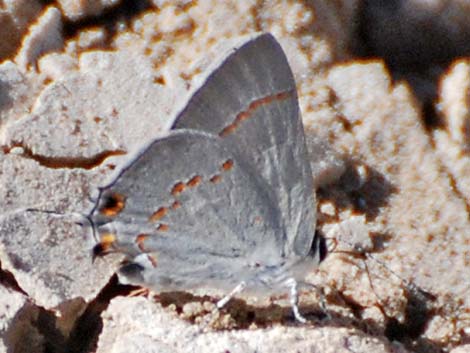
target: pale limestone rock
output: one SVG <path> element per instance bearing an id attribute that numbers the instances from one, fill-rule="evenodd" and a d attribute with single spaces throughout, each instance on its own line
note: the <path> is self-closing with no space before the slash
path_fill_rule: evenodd
<path id="1" fill-rule="evenodd" d="M 460 60 L 453 65 L 448 73 L 440 83 L 440 99 L 439 106 L 446 129 L 449 136 L 455 143 L 460 144 L 462 149 L 468 150 L 470 141 L 470 115 L 469 111 L 470 107 L 470 64 L 468 60 Z"/>
<path id="2" fill-rule="evenodd" d="M 330 217 L 332 217 L 336 215 L 336 209 L 333 203 L 328 201 L 320 204 L 319 205 L 319 210 L 320 214 Z"/>
<path id="3" fill-rule="evenodd" d="M 90 16 L 94 16 L 98 15 L 106 9 L 115 6 L 120 3 L 120 0 L 87 0 L 83 1 L 75 0 L 59 0 L 58 3 L 62 10 L 64 16 L 73 21 L 85 18 Z"/>
<path id="4" fill-rule="evenodd" d="M 68 75 L 72 74 L 77 70 L 78 66 L 78 60 L 70 55 L 68 54 L 56 53 L 53 53 L 42 56 L 38 61 L 38 71 L 50 80 L 54 81 L 58 81 Z"/>
<path id="5" fill-rule="evenodd" d="M 13 62 L 9 61 L 6 61 L 0 65 L 0 90 L 3 94 L 0 94 L 0 124 L 5 125 L 9 122 L 19 118 L 27 113 L 32 100 L 31 93 L 33 90 L 32 83 L 23 74 Z"/>
<path id="6" fill-rule="evenodd" d="M 450 353 L 466 353 L 470 352 L 470 344 L 466 344 L 464 345 L 463 345 L 451 350 Z"/>
<path id="7" fill-rule="evenodd" d="M 365 250 L 371 250 L 373 247 L 371 236 L 371 229 L 368 228 L 364 215 L 356 216 L 349 213 L 347 215 L 343 221 L 329 225 L 328 224 L 323 227 L 326 238 L 336 239 L 338 243 L 337 251 L 355 251 L 356 249 Z"/>
<path id="8" fill-rule="evenodd" d="M 77 45 L 80 50 L 83 50 L 95 48 L 104 47 L 106 38 L 106 34 L 103 28 L 95 28 L 84 31 L 80 32 L 78 36 Z"/>
<path id="9" fill-rule="evenodd" d="M 466 236 L 470 231 L 470 225 L 464 200 L 450 188 L 450 180 L 441 170 L 440 160 L 433 151 L 431 142 L 421 122 L 409 92 L 404 85 L 392 86 L 388 75 L 380 64 L 352 64 L 337 67 L 329 72 L 328 83 L 336 97 L 341 116 L 347 118 L 347 123 L 335 124 L 334 117 L 329 124 L 324 120 L 319 135 L 326 129 L 337 150 L 345 153 L 366 164 L 375 177 L 362 187 L 365 205 L 379 232 L 389 237 L 384 252 L 375 256 L 403 278 L 438 296 L 433 304 L 439 307 L 448 306 L 449 297 L 455 305 L 461 305 L 461 310 L 469 307 L 468 294 L 469 283 L 467 259 L 470 248 Z M 455 319 L 450 312 L 445 318 L 450 322 Z M 463 321 L 456 325 L 460 327 L 468 325 Z"/>
<path id="10" fill-rule="evenodd" d="M 175 106 L 179 106 L 218 53 L 221 44 L 241 35 L 260 30 L 274 32 L 286 51 L 298 83 L 300 103 L 313 164 L 324 163 L 323 176 L 313 176 L 326 196 L 325 217 L 319 224 L 321 230 L 352 217 L 361 217 L 366 234 L 384 238 L 382 252 L 366 258 L 371 278 L 365 271 L 364 260 L 334 254 L 320 267 L 328 282 L 351 300 L 363 306 L 362 318 L 371 318 L 384 329 L 386 318 L 376 309 L 382 303 L 387 314 L 405 323 L 405 308 L 410 295 L 405 289 L 409 280 L 437 295 L 434 305 L 446 310 L 430 319 L 424 338 L 451 345 L 468 326 L 468 319 L 459 315 L 468 311 L 468 246 L 465 239 L 469 229 L 466 202 L 470 193 L 466 180 L 468 161 L 463 151 L 466 101 L 461 89 L 452 93 L 446 87 L 440 100 L 451 129 L 433 134 L 439 156 L 421 122 L 419 107 L 405 85 L 392 83 L 387 70 L 381 62 L 352 62 L 337 66 L 336 61 L 348 58 L 346 48 L 354 26 L 357 2 L 336 3 L 321 1 L 303 3 L 274 1 L 260 3 L 207 1 L 193 2 L 154 1 L 160 11 L 148 11 L 131 24 L 132 31 L 119 33 L 112 44 L 116 53 L 93 51 L 76 58 L 77 67 L 65 65 L 56 54 L 37 55 L 39 70 L 53 81 L 42 92 L 32 91 L 30 100 L 38 99 L 31 112 L 5 129 L 3 142 L 8 144 L 20 138 L 17 154 L 3 155 L 2 212 L 2 260 L 28 290 L 29 295 L 50 307 L 75 295 L 90 299 L 104 285 L 115 267 L 103 264 L 88 268 L 88 247 L 81 239 L 71 239 L 84 230 L 65 219 L 20 212 L 32 204 L 66 212 L 86 210 L 85 200 L 108 175 L 111 161 L 94 159 L 101 152 L 129 151 L 161 131 Z M 346 327 L 331 334 L 327 327 L 315 331 L 311 327 L 232 332 L 198 335 L 197 330 L 172 317 L 169 309 L 155 311 L 139 301 L 136 309 L 126 298 L 124 304 L 109 308 L 99 346 L 101 352 L 123 351 L 130 347 L 139 347 L 143 350 L 185 348 L 183 342 L 170 341 L 182 330 L 201 347 L 206 344 L 209 350 L 221 347 L 236 351 L 250 351 L 252 340 L 259 339 L 265 351 L 278 349 L 276 338 L 286 336 L 286 345 L 300 350 L 310 348 L 308 340 L 322 342 L 323 335 L 329 340 L 318 350 L 325 352 L 374 350 L 368 345 L 369 335 L 355 336 Z M 469 85 L 465 67 L 458 66 L 449 76 L 449 85 L 465 89 Z M 67 43 L 67 56 L 80 52 L 80 43 Z M 20 116 L 22 107 L 14 105 L 12 113 L 1 106 L 1 114 Z M 442 168 L 443 163 L 459 186 L 456 192 Z M 79 166 L 78 170 L 52 169 L 51 165 Z M 329 310 L 350 315 L 350 310 L 330 305 Z M 58 261 L 71 256 L 78 257 L 78 262 L 65 263 Z M 457 1 L 449 5 L 444 15 L 453 13 Z M 41 166 L 24 158 L 32 158 L 50 164 Z M 293 330 L 302 340 L 288 341 Z M 437 1 L 425 5 L 435 14 Z M 86 16 L 86 3 L 76 13 Z M 95 170 L 83 171 L 83 165 L 95 166 Z M 21 93 L 28 86 L 18 79 Z M 444 303 L 461 303 L 458 310 Z M 346 167 L 346 177 L 335 183 Z M 137 312 L 140 306 L 147 308 L 145 315 Z M 462 21 L 449 26 L 466 26 Z M 417 2 L 408 2 L 405 6 L 417 6 Z M 351 193 L 360 195 L 352 201 Z M 464 20 L 469 15 L 462 10 Z"/>
<path id="11" fill-rule="evenodd" d="M 11 272 L 20 286 L 36 304 L 52 309 L 65 301 L 78 297 L 82 297 L 88 300 L 92 299 L 108 281 L 113 271 L 112 258 L 92 264 L 90 254 L 92 243 L 91 232 L 84 220 L 71 212 L 84 213 L 89 206 L 84 199 L 84 192 L 88 195 L 88 190 L 96 188 L 96 178 L 101 176 L 99 169 L 93 174 L 82 169 L 48 168 L 24 156 L 16 154 L 0 154 L 1 169 L 0 180 L 1 209 L 0 222 L 1 237 L 0 258 L 3 268 Z M 47 214 L 25 211 L 28 207 L 65 213 L 63 216 L 52 216 Z M 77 221 L 84 222 L 84 227 L 77 225 Z"/>
<path id="12" fill-rule="evenodd" d="M 167 5 L 178 6 L 182 7 L 183 6 L 191 4 L 192 1 L 190 0 L 151 0 L 151 3 L 158 8 L 161 8 Z"/>
<path id="13" fill-rule="evenodd" d="M 441 118 L 444 125 L 445 129 L 437 129 L 433 132 L 434 142 L 436 146 L 436 150 L 441 160 L 447 171 L 451 176 L 456 189 L 465 199 L 470 198 L 470 116 L 470 66 L 468 60 L 459 60 L 453 65 L 449 71 L 443 78 L 440 83 L 440 93 L 438 106 Z"/>
<path id="14" fill-rule="evenodd" d="M 129 152 L 138 149 L 165 129 L 177 100 L 175 91 L 155 81 L 155 74 L 146 58 L 138 57 L 129 53 L 89 52 L 81 55 L 78 70 L 47 86 L 38 99 L 30 114 L 10 127 L 5 137 L 5 141 L 20 141 L 28 145 L 36 154 L 49 156 L 83 158 L 92 158 L 105 150 L 115 154 L 120 150 Z M 48 139 L 42 138 L 35 133 L 38 129 L 48 132 Z M 180 79 L 168 85 L 184 88 Z M 179 93 L 186 92 L 183 88 Z"/>
<path id="15" fill-rule="evenodd" d="M 175 314 L 164 310 L 158 305 L 144 298 L 135 298 L 119 298 L 113 299 L 109 307 L 103 314 L 104 328 L 100 338 L 97 353 L 146 352 L 222 352 L 226 351 L 235 352 L 272 352 L 289 351 L 306 352 L 310 351 L 330 353 L 337 352 L 407 352 L 401 345 L 388 344 L 379 338 L 370 336 L 353 329 L 308 326 L 304 327 L 285 327 L 277 325 L 270 328 L 200 333 L 197 327 L 175 318 Z M 168 326 L 168 321 L 172 321 L 172 328 Z"/>

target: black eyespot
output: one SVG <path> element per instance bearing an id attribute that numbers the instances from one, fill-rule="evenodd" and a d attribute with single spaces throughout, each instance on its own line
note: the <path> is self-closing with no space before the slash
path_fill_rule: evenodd
<path id="1" fill-rule="evenodd" d="M 123 264 L 119 269 L 119 273 L 127 278 L 134 283 L 143 283 L 144 279 L 142 273 L 144 271 L 144 267 L 142 265 L 135 263 L 131 262 L 129 263 Z"/>
<path id="2" fill-rule="evenodd" d="M 111 193 L 104 196 L 100 203 L 99 212 L 106 216 L 112 217 L 118 214 L 124 209 L 125 205 L 125 197 L 118 193 Z"/>

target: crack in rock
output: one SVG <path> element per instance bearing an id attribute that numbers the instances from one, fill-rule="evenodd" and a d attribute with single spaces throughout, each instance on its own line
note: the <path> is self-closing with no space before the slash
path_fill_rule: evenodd
<path id="1" fill-rule="evenodd" d="M 46 156 L 34 153 L 30 147 L 18 142 L 14 142 L 11 147 L 5 146 L 2 147 L 4 153 L 7 154 L 11 153 L 14 148 L 20 148 L 22 151 L 17 155 L 36 161 L 42 166 L 54 169 L 85 169 L 89 170 L 101 165 L 108 157 L 123 155 L 127 152 L 123 150 L 109 150 L 100 152 L 90 157 L 58 157 Z"/>

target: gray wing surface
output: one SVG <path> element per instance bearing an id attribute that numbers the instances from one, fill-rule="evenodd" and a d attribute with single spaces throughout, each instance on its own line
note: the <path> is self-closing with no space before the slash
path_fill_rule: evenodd
<path id="1" fill-rule="evenodd" d="M 316 205 L 313 191 L 312 178 L 307 152 L 303 128 L 299 111 L 295 82 L 283 50 L 274 38 L 269 34 L 263 34 L 247 42 L 224 59 L 220 65 L 204 82 L 192 97 L 184 110 L 176 117 L 173 127 L 201 130 L 221 137 L 224 148 L 237 151 L 250 166 L 266 180 L 281 211 L 282 221 L 286 230 L 284 244 L 285 252 L 304 257 L 310 250 L 314 235 Z"/>
<path id="2" fill-rule="evenodd" d="M 187 130 L 173 130 L 165 137 L 155 140 L 134 159 L 111 184 L 101 189 L 98 205 L 92 217 L 100 235 L 115 234 L 117 239 L 115 247 L 132 258 L 141 254 L 153 254 L 157 271 L 150 272 L 159 286 L 178 287 L 177 281 L 196 280 L 199 274 L 207 280 L 211 273 L 208 266 L 219 266 L 218 276 L 232 276 L 238 274 L 238 283 L 243 266 L 257 265 L 278 266 L 284 257 L 281 235 L 283 231 L 278 206 L 271 194 L 269 185 L 247 164 L 234 152 L 226 148 L 221 139 L 202 132 Z M 111 213 L 111 199 L 120 200 L 120 208 Z M 240 271 L 236 267 L 240 260 Z"/>

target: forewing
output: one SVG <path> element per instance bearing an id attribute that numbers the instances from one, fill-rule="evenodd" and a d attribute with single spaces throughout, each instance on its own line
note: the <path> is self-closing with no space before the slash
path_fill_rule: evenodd
<path id="1" fill-rule="evenodd" d="M 308 159 L 303 128 L 299 111 L 295 82 L 284 52 L 275 39 L 269 34 L 263 34 L 247 42 L 226 57 L 220 65 L 203 83 L 193 96 L 186 107 L 177 117 L 174 123 L 174 128 L 188 128 L 202 130 L 221 137 L 225 148 L 238 151 L 251 168 L 264 178 L 270 186 L 275 199 L 280 209 L 287 236 L 284 242 L 285 253 L 305 256 L 310 250 L 314 235 L 316 207 L 312 182 L 312 176 Z"/>
<path id="2" fill-rule="evenodd" d="M 220 276 L 238 271 L 238 259 L 248 267 L 258 265 L 277 266 L 284 260 L 283 248 L 278 239 L 284 238 L 276 233 L 283 232 L 279 210 L 269 191 L 269 187 L 262 178 L 233 151 L 225 148 L 220 138 L 196 131 L 184 130 L 173 130 L 168 136 L 156 140 L 139 154 L 118 176 L 112 183 L 101 189 L 97 206 L 91 216 L 101 240 L 113 238 L 112 248 L 127 254 L 130 260 L 141 254 L 153 254 L 148 259 L 155 262 L 158 278 L 168 278 L 174 287 L 176 281 L 205 275 L 206 279 L 211 277 L 208 266 L 220 266 Z M 233 271 L 223 271 L 224 266 L 231 266 Z M 159 280 L 160 289 L 166 284 Z"/>

